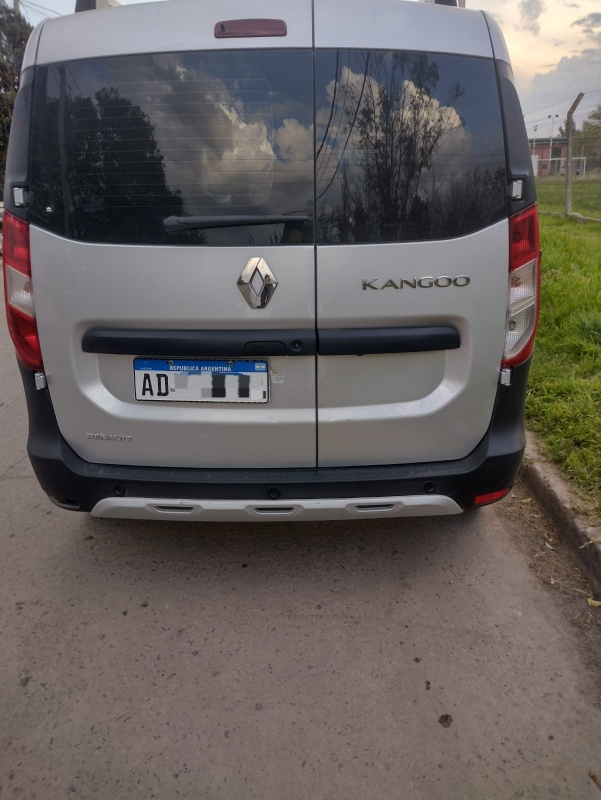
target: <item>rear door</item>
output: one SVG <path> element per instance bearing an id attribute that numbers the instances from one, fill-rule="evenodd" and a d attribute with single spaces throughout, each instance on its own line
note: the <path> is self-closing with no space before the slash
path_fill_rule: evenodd
<path id="1" fill-rule="evenodd" d="M 103 463 L 192 467 L 302 467 L 316 464 L 313 117 L 311 4 L 302 0 L 288 13 L 268 0 L 253 7 L 253 16 L 280 20 L 270 28 L 250 31 L 232 20 L 249 15 L 240 4 L 185 2 L 116 8 L 47 23 L 41 34 L 35 80 L 30 210 L 32 273 L 43 358 L 60 431 L 73 449 L 86 460 Z"/>
<path id="2" fill-rule="evenodd" d="M 354 24 L 341 26 L 339 5 L 331 0 L 316 0 L 316 198 L 317 235 L 318 419 L 319 465 L 330 466 L 407 463 L 458 459 L 468 454 L 484 436 L 491 418 L 504 342 L 508 271 L 507 193 L 502 122 L 489 36 L 483 15 L 459 9 L 408 3 L 345 4 L 345 13 Z"/>

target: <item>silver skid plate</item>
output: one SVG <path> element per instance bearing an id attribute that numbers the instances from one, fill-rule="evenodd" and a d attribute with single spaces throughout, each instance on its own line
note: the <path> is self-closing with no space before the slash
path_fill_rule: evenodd
<path id="1" fill-rule="evenodd" d="M 284 501 L 242 500 L 179 500 L 155 498 L 140 498 L 116 497 L 106 498 L 98 502 L 91 513 L 94 517 L 114 518 L 194 521 L 231 521 L 332 520 L 395 517 L 431 516 L 458 514 L 463 511 L 450 497 L 437 495 L 419 496 L 344 498 Z"/>

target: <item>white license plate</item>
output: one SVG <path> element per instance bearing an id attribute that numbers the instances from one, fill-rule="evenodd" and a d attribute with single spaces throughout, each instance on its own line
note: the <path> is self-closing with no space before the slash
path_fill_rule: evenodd
<path id="1" fill-rule="evenodd" d="M 134 360 L 135 398 L 142 401 L 225 403 L 267 403 L 269 399 L 269 366 L 266 360 L 217 360 L 147 359 L 139 358 Z"/>

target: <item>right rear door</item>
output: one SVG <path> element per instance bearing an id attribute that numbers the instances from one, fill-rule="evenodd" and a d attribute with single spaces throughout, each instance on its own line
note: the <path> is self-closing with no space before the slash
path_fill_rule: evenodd
<path id="1" fill-rule="evenodd" d="M 455 460 L 468 454 L 486 434 L 493 409 L 504 342 L 508 271 L 507 195 L 502 121 L 489 37 L 483 16 L 444 8 L 405 3 L 378 4 L 377 9 L 351 2 L 352 26 L 340 27 L 335 3 L 316 0 L 316 163 L 318 391 L 318 462 L 322 467 Z M 464 23 L 461 36 L 453 36 L 459 22 Z"/>

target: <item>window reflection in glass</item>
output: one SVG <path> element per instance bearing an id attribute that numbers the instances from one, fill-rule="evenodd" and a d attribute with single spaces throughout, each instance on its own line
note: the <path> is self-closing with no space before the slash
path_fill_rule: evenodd
<path id="1" fill-rule="evenodd" d="M 297 243 L 298 231 L 287 230 L 283 224 L 185 232 L 173 237 L 164 231 L 162 221 L 168 215 L 297 214 L 313 216 L 313 134 L 312 55 L 309 51 L 230 51 L 224 52 L 147 55 L 89 60 L 52 66 L 39 71 L 34 122 L 32 217 L 39 224 L 79 240 L 152 243 L 262 244 Z M 313 240 L 311 220 L 303 226 L 301 241 Z"/>
<path id="2" fill-rule="evenodd" d="M 386 242 L 448 238 L 468 233 L 497 221 L 506 214 L 506 187 L 503 136 L 493 63 L 476 58 L 407 52 L 343 51 L 319 51 L 316 56 L 317 114 L 316 136 L 317 142 L 317 238 L 321 243 Z"/>
<path id="3" fill-rule="evenodd" d="M 507 214 L 505 163 L 500 111 L 493 64 L 485 59 L 409 52 L 344 50 L 288 50 L 282 49 L 158 54 L 93 59 L 38 68 L 35 77 L 31 176 L 31 218 L 34 223 L 65 236 L 83 241 L 160 244 L 244 245 L 390 242 L 448 238 L 463 235 L 493 223 Z M 244 214 L 307 217 L 301 221 L 166 233 L 162 221 L 169 216 L 233 216 Z M 313 58 L 315 62 L 315 101 L 313 95 Z"/>

